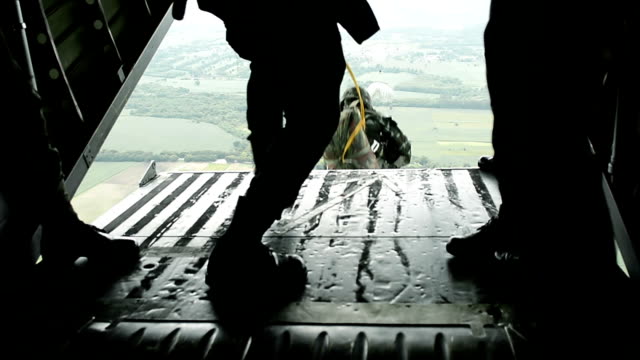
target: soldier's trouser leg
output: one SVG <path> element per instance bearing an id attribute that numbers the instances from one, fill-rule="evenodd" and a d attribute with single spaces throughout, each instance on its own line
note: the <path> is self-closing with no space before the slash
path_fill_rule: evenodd
<path id="1" fill-rule="evenodd" d="M 70 224 L 77 224 L 79 220 L 72 207 L 64 187 L 60 158 L 57 151 L 51 146 L 44 117 L 41 112 L 42 104 L 38 95 L 29 84 L 28 77 L 11 59 L 11 55 L 3 42 L 0 48 L 0 68 L 2 81 L 3 105 L 0 118 L 0 151 L 4 156 L 4 167 L 5 171 L 0 179 L 0 192 L 6 207 L 5 216 L 0 230 L 3 246 L 12 254 L 11 261 L 15 261 L 19 267 L 30 267 L 33 263 L 33 258 L 38 249 L 32 246 L 31 239 L 39 224 L 51 232 L 60 233 Z M 65 242 L 61 237 L 58 242 Z"/>
<path id="2" fill-rule="evenodd" d="M 267 247 L 261 244 L 262 235 L 280 215 L 283 209 L 293 204 L 301 185 L 320 158 L 335 131 L 339 118 L 339 90 L 345 66 L 341 50 L 335 53 L 319 51 L 314 55 L 321 54 L 321 59 L 302 57 L 313 60 L 303 66 L 280 53 L 273 59 L 253 62 L 251 66 L 252 73 L 248 88 L 248 122 L 252 133 L 250 138 L 256 159 L 256 171 L 246 195 L 240 198 L 229 228 L 213 249 L 208 263 L 206 283 L 210 286 L 212 301 L 215 307 L 232 319 L 234 324 L 243 323 L 249 314 L 250 323 L 263 318 L 266 313 L 299 297 L 305 289 L 307 274 L 302 259 L 294 255 L 278 256 L 276 262 Z M 251 298 L 256 293 L 264 295 L 260 304 L 256 305 Z M 306 84 L 299 81 L 303 74 L 313 77 Z M 247 279 L 258 283 L 248 288 L 246 284 Z M 282 112 L 286 115 L 286 124 L 282 126 Z"/>
<path id="3" fill-rule="evenodd" d="M 586 13 L 587 5 L 568 10 L 531 3 L 534 8 L 522 9 L 523 3 L 493 0 L 492 18 L 497 14 L 495 7 L 500 4 L 513 7 L 500 13 L 503 17 L 493 19 L 488 28 L 487 51 L 487 69 L 494 117 L 494 147 L 500 158 L 502 172 L 499 179 L 503 203 L 499 217 L 514 230 L 507 240 L 519 243 L 529 258 L 528 299 L 544 318 L 539 319 L 542 343 L 547 350 L 562 341 L 564 348 L 579 349 L 584 346 L 559 329 L 556 322 L 559 318 L 575 327 L 605 325 L 606 314 L 587 317 L 595 288 L 606 297 L 617 298 L 612 273 L 615 269 L 614 245 L 601 186 L 601 176 L 590 153 L 585 124 L 599 121 L 593 108 L 599 101 L 598 90 L 602 83 L 597 50 L 599 30 L 591 27 L 602 23 L 601 17 Z M 540 158 L 546 160 L 543 167 L 535 166 Z M 612 345 L 603 339 L 597 346 Z"/>
<path id="4" fill-rule="evenodd" d="M 6 217 L 0 233 L 3 245 L 12 256 L 10 260 L 18 262 L 20 267 L 33 265 L 34 250 L 31 245 L 31 239 L 38 225 L 45 223 L 52 224 L 60 224 L 77 219 L 64 190 L 60 159 L 56 150 L 51 147 L 47 134 L 45 121 L 40 111 L 41 105 L 39 98 L 30 88 L 26 76 L 12 63 L 2 61 L 2 71 L 10 71 L 3 76 L 4 99 L 6 103 L 2 110 L 0 125 L 0 151 L 4 156 L 4 167 L 5 171 L 0 179 L 0 191 L 6 204 Z"/>
<path id="5" fill-rule="evenodd" d="M 602 77 L 599 36 L 603 30 L 599 11 L 594 11 L 587 6 L 572 8 L 557 7 L 552 13 L 543 3 L 529 6 L 501 0 L 493 0 L 492 5 L 492 18 L 486 30 L 487 72 L 494 115 L 494 147 L 501 157 L 500 161 L 505 170 L 499 179 L 503 200 L 503 208 L 500 215 L 510 219 L 515 229 L 528 229 L 518 241 L 539 259 L 543 259 L 569 274 L 586 273 L 611 266 L 614 253 L 603 198 L 600 175 L 590 153 L 586 124 L 602 121 L 596 118 Z M 590 257 L 600 259 L 597 264 L 584 268 Z M 542 169 L 535 167 L 539 158 L 547 160 Z M 539 272 L 542 278 L 551 277 L 550 273 Z M 539 26 L 540 19 L 545 19 L 545 26 Z M 573 38 L 569 44 L 565 38 Z"/>
<path id="6" fill-rule="evenodd" d="M 1 266 L 6 294 L 6 308 L 12 309 L 6 321 L 13 334 L 18 334 L 14 339 L 10 337 L 9 344 L 22 352 L 30 353 L 30 345 L 37 344 L 36 349 L 42 349 L 45 342 L 41 335 L 46 322 L 45 317 L 48 313 L 41 305 L 50 303 L 42 298 L 41 285 L 36 276 L 34 266 L 38 252 L 38 244 L 33 243 L 34 234 L 38 226 L 54 213 L 58 217 L 64 217 L 67 211 L 74 215 L 65 197 L 60 195 L 62 180 L 59 157 L 56 151 L 51 148 L 46 131 L 44 119 L 40 113 L 41 105 L 39 98 L 29 85 L 28 77 L 14 63 L 7 47 L 0 33 L 0 88 L 2 107 L 0 107 L 0 153 L 3 157 L 2 172 L 0 179 L 0 200 L 2 209 L 0 216 L 0 241 L 3 251 Z M 28 344 L 23 343 L 25 333 L 30 333 Z M 61 206 L 54 205 L 62 200 Z"/>
<path id="7" fill-rule="evenodd" d="M 63 233 L 68 225 L 79 222 L 78 217 L 72 207 L 64 186 L 58 153 L 54 149 L 50 148 L 47 142 L 42 143 L 45 139 L 40 138 L 39 141 L 23 141 L 23 145 L 30 144 L 22 150 L 22 155 L 17 159 L 19 163 L 13 163 L 8 168 L 12 169 L 10 178 L 5 177 L 0 182 L 0 188 L 7 205 L 7 224 L 6 235 L 10 243 L 23 242 L 32 237 L 39 224 L 50 234 L 58 234 Z M 35 136 L 32 132 L 15 134 L 21 137 L 28 137 Z M 54 245 L 43 243 L 44 247 Z M 55 241 L 64 242 L 63 238 Z M 38 140 L 39 135 L 35 135 L 36 139 L 31 140 Z M 41 248 L 42 252 L 46 252 L 45 248 Z M 62 247 L 62 243 L 55 245 Z"/>
<path id="8" fill-rule="evenodd" d="M 303 182 L 320 159 L 336 128 L 339 118 L 339 96 L 340 84 L 344 75 L 345 64 L 341 51 L 327 52 L 321 59 L 314 59 L 310 63 L 300 64 L 293 61 L 286 63 L 277 61 L 253 62 L 251 77 L 248 88 L 248 121 L 251 132 L 252 145 L 260 144 L 258 168 L 246 195 L 247 207 L 259 209 L 259 217 L 264 218 L 264 223 L 256 227 L 256 231 L 262 233 L 279 217 L 282 210 L 292 205 Z M 302 73 L 308 73 L 313 78 L 304 83 L 299 80 Z M 285 125 L 276 130 L 278 122 L 282 123 L 281 112 L 285 114 Z"/>
<path id="9" fill-rule="evenodd" d="M 248 138 L 251 144 L 254 164 L 257 172 L 265 166 L 266 159 L 271 148 L 281 134 L 283 127 L 283 97 L 287 95 L 280 95 L 285 90 L 279 82 L 273 79 L 263 75 L 259 65 L 251 64 L 252 69 L 258 68 L 258 70 L 252 71 L 247 88 L 247 115 L 248 127 L 251 132 Z"/>

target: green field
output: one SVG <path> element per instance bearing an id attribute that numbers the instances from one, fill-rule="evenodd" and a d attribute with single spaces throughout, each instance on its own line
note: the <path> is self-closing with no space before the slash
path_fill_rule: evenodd
<path id="1" fill-rule="evenodd" d="M 492 154 L 491 139 L 492 115 L 490 110 L 466 110 L 379 106 L 378 110 L 393 117 L 412 144 L 412 152 L 414 156 L 426 156 L 430 161 L 430 167 L 448 167 L 475 166 L 477 160 L 480 156 Z M 233 142 L 239 140 L 212 124 L 193 122 L 189 120 L 127 116 L 122 116 L 102 148 L 123 151 L 145 151 L 157 153 L 164 151 L 196 151 L 200 150 L 233 151 Z M 216 165 L 209 170 L 223 170 L 224 166 Z M 95 174 L 99 178 L 105 179 L 105 175 Z"/>
<path id="2" fill-rule="evenodd" d="M 395 108 L 379 107 L 380 111 L 391 115 L 405 135 L 409 138 L 412 144 L 412 155 L 417 156 L 425 156 L 431 160 L 430 167 L 465 166 L 475 166 L 478 158 L 483 155 L 489 155 L 493 153 L 491 145 L 491 135 L 493 119 L 491 111 L 485 110 L 467 110 L 393 107 Z"/>
<path id="3" fill-rule="evenodd" d="M 132 162 L 94 162 L 89 169 L 75 195 L 79 195 L 97 185 L 102 183 L 125 170 L 138 163 Z"/>
<path id="4" fill-rule="evenodd" d="M 208 165 L 203 171 L 224 171 L 228 169 L 230 165 L 228 164 L 218 164 L 212 163 Z"/>
<path id="5" fill-rule="evenodd" d="M 222 151 L 229 151 L 233 149 L 233 143 L 239 139 L 221 129 L 217 126 L 209 123 L 197 123 L 189 120 L 168 118 L 157 118 L 121 115 L 102 148 L 104 149 L 123 151 L 141 151 L 157 153 L 164 151 L 199 151 L 203 150 Z"/>
<path id="6" fill-rule="evenodd" d="M 450 61 L 432 61 L 427 68 L 428 73 L 435 74 L 442 76 L 449 76 L 457 78 L 466 84 L 474 86 L 486 86 L 486 75 L 484 63 L 448 62 Z"/>

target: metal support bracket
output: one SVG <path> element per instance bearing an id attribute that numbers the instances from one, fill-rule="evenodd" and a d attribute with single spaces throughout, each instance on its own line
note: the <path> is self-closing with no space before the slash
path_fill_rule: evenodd
<path id="1" fill-rule="evenodd" d="M 156 169 L 156 164 L 154 160 L 152 160 L 148 166 L 146 170 L 139 183 L 139 187 L 142 187 L 149 183 L 153 180 L 158 177 Z"/>

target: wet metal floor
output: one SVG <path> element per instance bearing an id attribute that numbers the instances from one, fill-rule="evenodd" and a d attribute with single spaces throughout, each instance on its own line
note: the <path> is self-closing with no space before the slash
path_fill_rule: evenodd
<path id="1" fill-rule="evenodd" d="M 475 169 L 407 169 L 403 170 L 313 171 L 304 184 L 295 203 L 265 235 L 263 241 L 278 251 L 296 253 L 303 257 L 308 268 L 308 283 L 304 298 L 280 312 L 260 339 L 279 343 L 295 335 L 299 339 L 310 336 L 304 347 L 309 358 L 316 358 L 318 341 L 324 345 L 324 337 L 335 336 L 350 345 L 352 359 L 359 341 L 374 351 L 409 351 L 395 342 L 416 335 L 410 348 L 419 349 L 423 331 L 434 347 L 424 347 L 424 354 L 452 349 L 466 353 L 495 348 L 498 354 L 511 354 L 512 341 L 505 326 L 509 313 L 498 282 L 482 282 L 475 273 L 458 273 L 444 247 L 450 236 L 471 233 L 496 213 L 501 200 L 496 181 L 492 176 Z M 144 253 L 139 270 L 119 282 L 101 300 L 97 318 L 83 333 L 93 339 L 123 336 L 126 341 L 152 341 L 155 330 L 165 334 L 157 339 L 159 347 L 180 331 L 200 336 L 197 344 L 220 329 L 214 326 L 217 318 L 207 299 L 204 273 L 210 250 L 229 223 L 238 197 L 246 191 L 252 177 L 250 172 L 192 172 L 163 174 L 121 202 L 94 223 L 113 234 L 133 237 L 143 246 Z M 386 337 L 378 343 L 366 338 L 376 335 Z M 250 345 L 245 344 L 238 352 L 246 355 Z M 483 338 L 477 349 L 469 343 Z M 455 346 L 454 339 L 469 338 Z M 503 358 L 487 354 L 485 358 Z M 354 338 L 340 338 L 343 333 Z"/>
<path id="2" fill-rule="evenodd" d="M 309 281 L 303 302 L 411 304 L 474 304 L 501 301 L 467 276 L 457 277 L 450 267 L 451 258 L 443 248 L 450 236 L 470 233 L 494 214 L 501 201 L 495 179 L 476 169 L 419 169 L 414 170 L 338 171 L 314 171 L 303 186 L 296 202 L 265 235 L 263 240 L 276 250 L 300 254 L 307 264 Z M 145 253 L 140 270 L 121 283 L 107 298 L 109 302 L 135 299 L 139 302 L 185 302 L 205 299 L 204 271 L 209 250 L 229 223 L 238 196 L 244 193 L 252 177 L 250 172 L 206 172 L 202 173 L 166 173 L 127 198 L 94 223 L 113 234 L 133 237 L 144 247 Z"/>

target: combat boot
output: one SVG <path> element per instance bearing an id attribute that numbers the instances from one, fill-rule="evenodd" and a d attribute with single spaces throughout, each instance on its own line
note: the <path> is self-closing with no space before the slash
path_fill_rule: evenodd
<path id="1" fill-rule="evenodd" d="M 458 236 L 452 237 L 446 245 L 446 249 L 448 253 L 458 258 L 481 261 L 485 260 L 500 261 L 510 261 L 517 260 L 521 254 L 516 247 L 517 243 L 520 239 L 507 239 L 514 234 L 508 230 L 508 226 L 497 216 L 490 219 L 473 233 L 465 236 Z"/>
<path id="2" fill-rule="evenodd" d="M 209 287 L 209 294 L 216 313 L 221 319 L 249 328 L 259 325 L 280 308 L 297 299 L 303 294 L 307 280 L 306 268 L 300 255 L 277 254 L 261 242 L 262 236 L 274 221 L 274 216 L 267 216 L 266 211 L 261 214 L 262 208 L 258 208 L 245 197 L 240 196 L 232 222 L 224 235 L 219 238 L 210 255 L 207 269 L 206 282 Z"/>
<path id="3" fill-rule="evenodd" d="M 71 268 L 82 268 L 86 277 L 104 285 L 111 282 L 135 269 L 139 262 L 140 250 L 136 242 L 131 238 L 116 238 L 108 234 L 103 230 L 82 221 L 74 211 L 62 184 L 60 184 L 57 193 L 50 199 L 43 220 L 41 245 L 42 263 L 48 269 L 66 271 Z"/>

